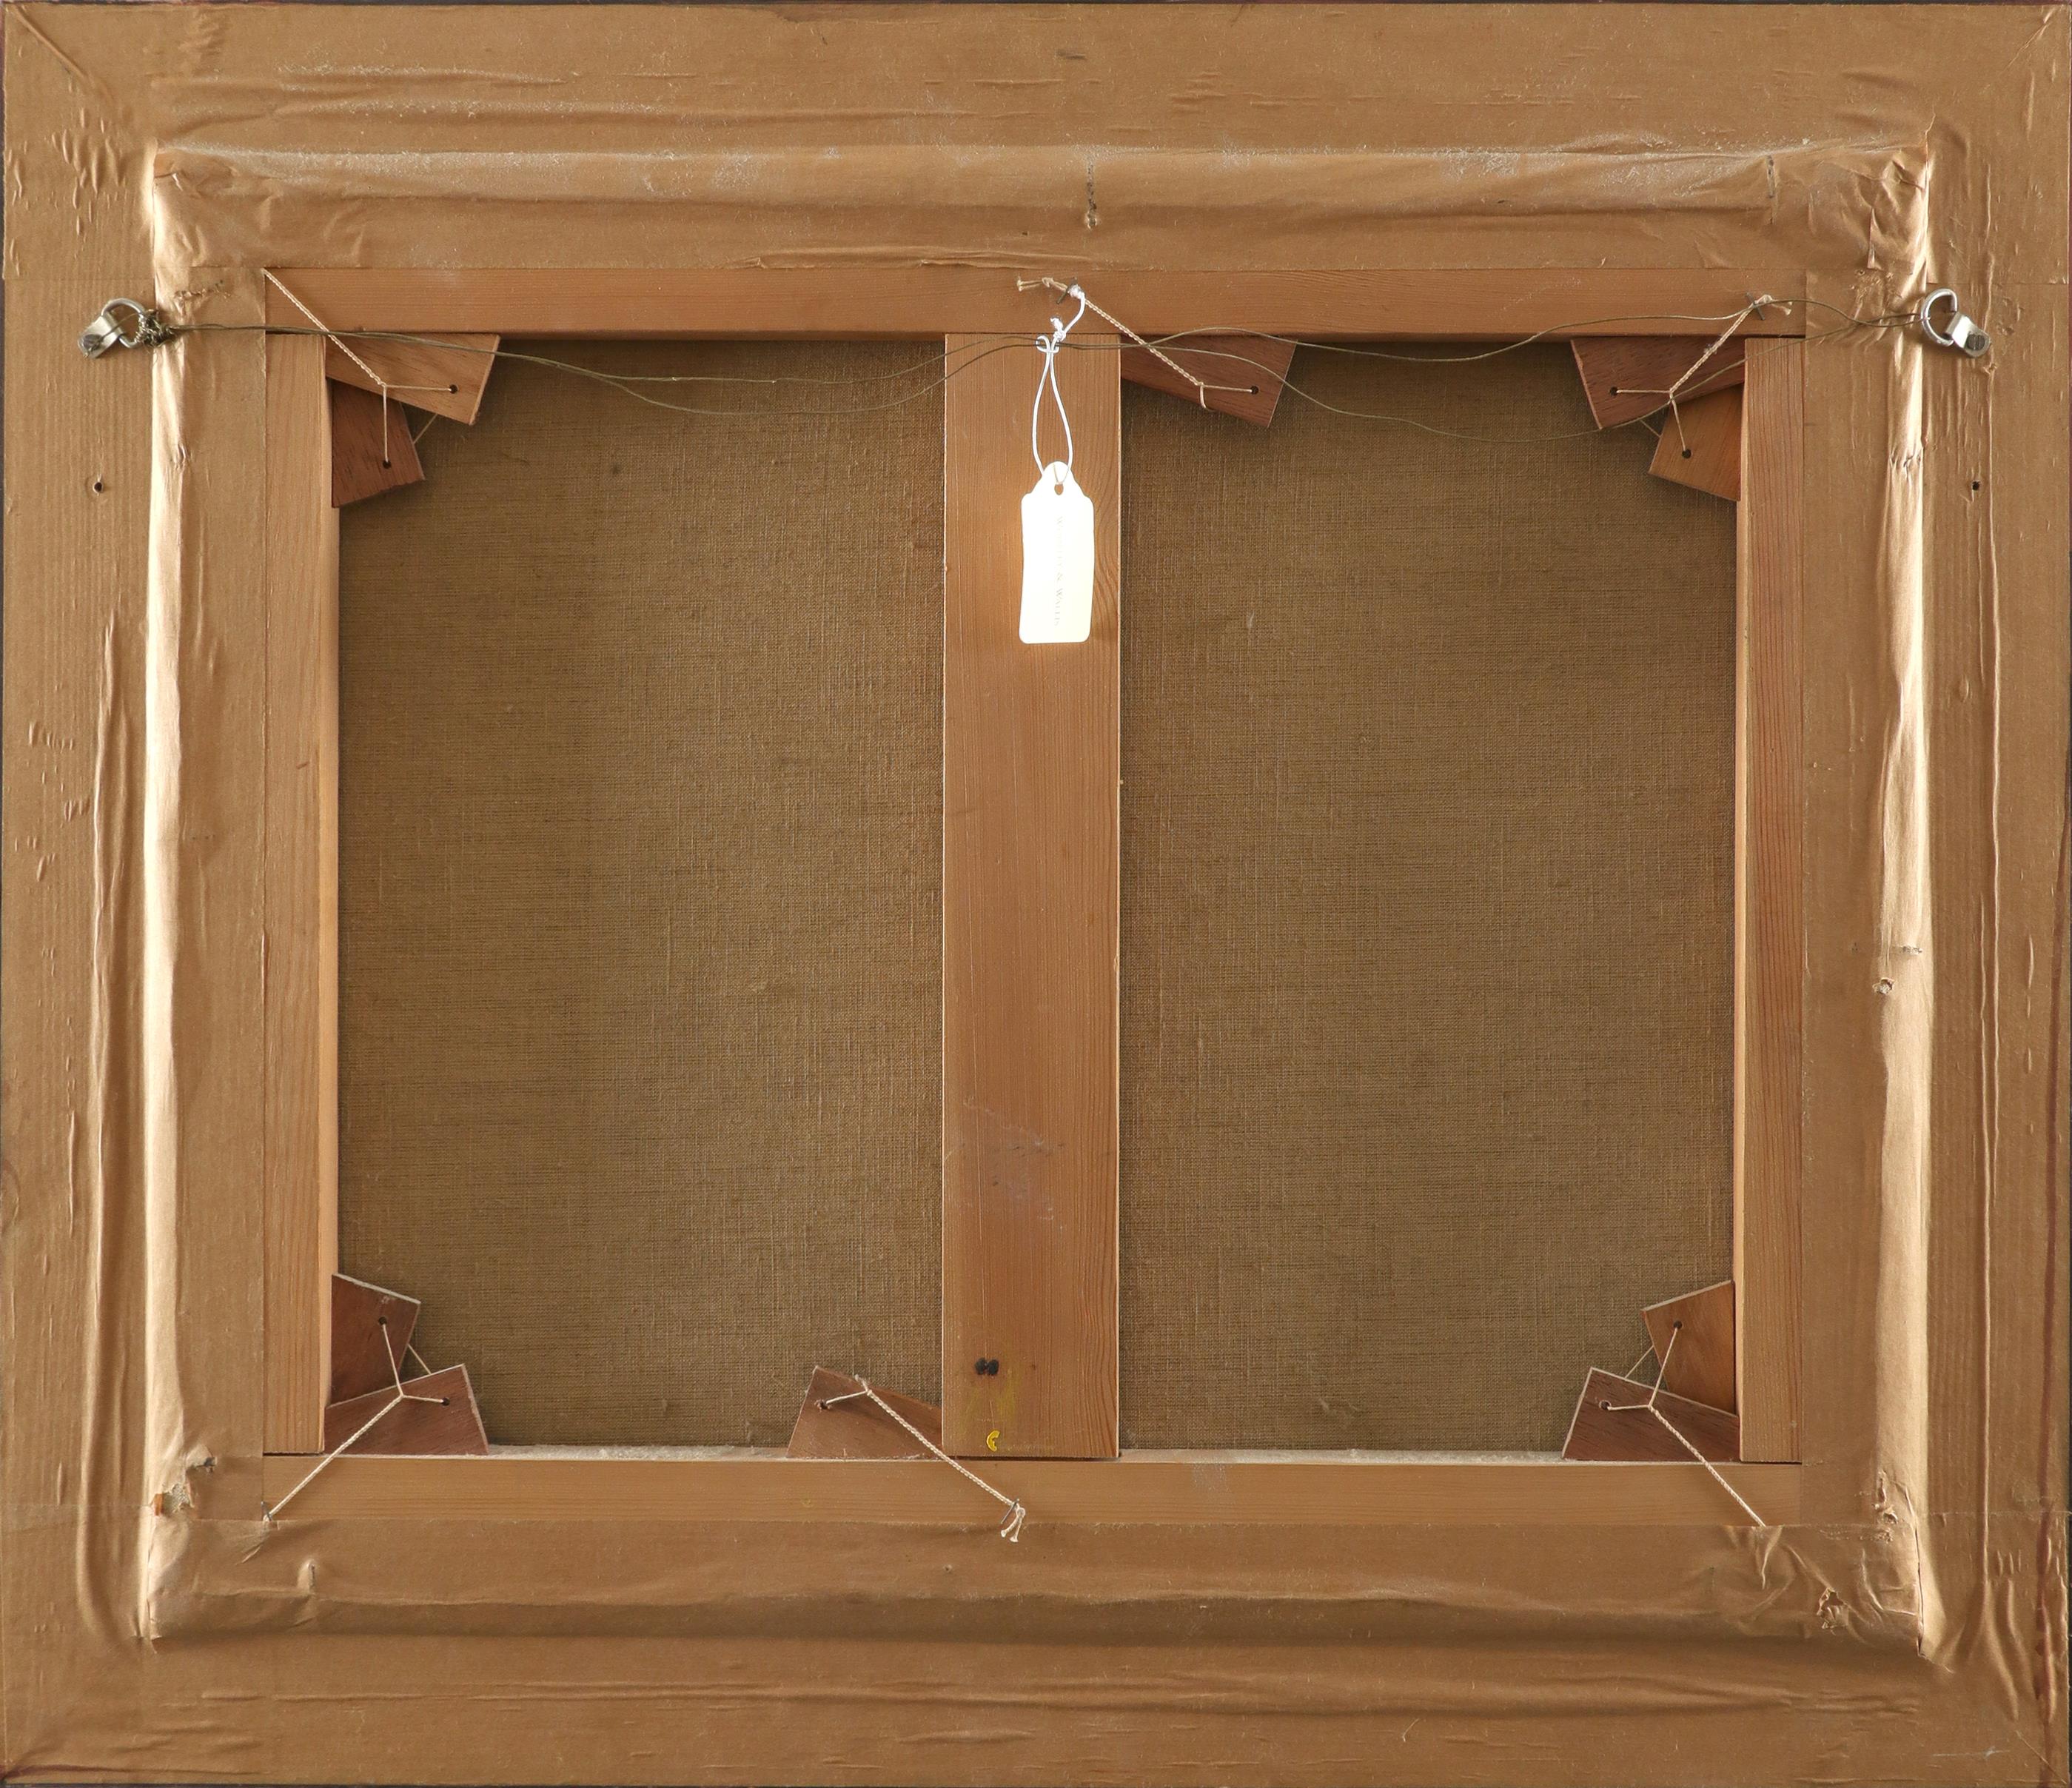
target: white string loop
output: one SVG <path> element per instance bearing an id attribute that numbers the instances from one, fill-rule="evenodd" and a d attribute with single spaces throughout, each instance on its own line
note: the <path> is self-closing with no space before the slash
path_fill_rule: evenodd
<path id="1" fill-rule="evenodd" d="M 1074 453 L 1071 426 L 1055 376 L 1056 356 L 1066 339 L 1086 314 L 1089 300 L 1076 284 L 1066 294 L 1077 298 L 1079 309 L 1069 323 L 1053 316 L 1051 334 L 1037 338 L 1035 344 L 1044 358 L 1032 413 L 1031 450 L 1040 477 L 1048 468 L 1040 450 L 1039 434 L 1042 405 L 1046 385 L 1054 400 L 1065 437 L 1064 467 L 1068 472 L 1072 469 Z"/>

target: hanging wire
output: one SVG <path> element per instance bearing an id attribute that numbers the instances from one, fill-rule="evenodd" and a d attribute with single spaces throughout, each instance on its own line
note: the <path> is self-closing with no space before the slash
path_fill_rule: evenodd
<path id="1" fill-rule="evenodd" d="M 166 323 L 165 335 L 226 332 L 324 335 L 343 344 L 346 339 L 425 347 L 528 364 L 604 384 L 639 402 L 675 413 L 721 419 L 826 417 L 885 413 L 923 401 L 994 354 L 1026 347 L 1030 338 L 1020 333 L 980 336 L 896 368 L 856 376 L 621 372 L 526 349 L 459 342 L 421 333 L 249 323 Z M 1486 361 L 1550 339 L 1642 323 L 1725 326 L 1722 343 L 1749 316 L 1771 305 L 1826 313 L 1838 319 L 1834 327 L 1791 338 L 1811 343 L 1860 332 L 1910 327 L 1918 320 L 1912 311 L 1860 316 L 1821 299 L 1765 296 L 1733 313 L 1631 313 L 1576 319 L 1484 347 L 1456 352 L 1394 349 L 1361 343 L 1319 340 L 1238 327 L 1211 325 L 1145 336 L 1118 324 L 1133 341 L 1170 360 L 1164 351 L 1206 335 L 1268 342 L 1324 354 L 1407 364 L 1464 364 Z M 1667 411 L 1680 430 L 1675 412 L 1683 387 L 1718 347 L 1716 342 L 1654 408 L 1610 430 L 1589 428 L 1531 437 L 1482 435 L 1441 428 L 1405 414 L 1359 409 L 1332 402 L 1264 362 L 1226 347 L 1192 350 L 1193 357 L 1245 366 L 1300 401 L 1324 413 L 1482 446 L 1530 446 L 1581 438 L 1647 422 Z M 645 387 L 714 386 L 853 388 L 891 384 L 929 372 L 935 376 L 878 402 L 823 405 L 732 405 L 680 401 Z M 1121 339 L 1062 339 L 1062 350 L 1083 352 L 1120 352 Z M 1211 386 L 1186 375 L 1202 391 L 1256 392 L 1260 386 Z M 1075 289 L 1048 279 L 1038 282 L 1069 294 Z M 1749 351 L 1781 344 L 1751 341 Z"/>

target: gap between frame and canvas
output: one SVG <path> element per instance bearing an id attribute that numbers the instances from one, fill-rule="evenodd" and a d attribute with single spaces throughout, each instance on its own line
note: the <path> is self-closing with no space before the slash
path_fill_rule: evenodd
<path id="1" fill-rule="evenodd" d="M 319 495 L 327 486 L 320 356 L 308 338 L 275 338 L 269 345 L 269 716 L 277 736 L 303 739 L 290 757 L 269 747 L 269 931 L 289 941 L 269 978 L 267 1434 L 269 1453 L 312 1450 L 327 1365 L 327 1274 L 335 1265 L 335 519 Z M 1797 397 L 1803 349 L 1778 343 L 1773 376 L 1752 376 L 1745 452 L 1750 489 L 1740 513 L 1735 1223 L 1746 1465 L 1732 1473 L 1781 1522 L 1798 1513 L 1796 1050 L 1766 1048 L 1771 1021 L 1787 1011 L 1795 1026 L 1802 906 L 1797 885 L 1797 764 L 1769 771 L 1777 753 L 1797 750 Z M 1642 1472 L 1478 1457 L 1470 1463 L 1408 1458 L 1199 1453 L 1126 1454 L 1117 1464 L 1058 1459 L 993 1468 L 1013 1483 L 1030 1478 L 1055 1519 L 1706 1520 L 1717 1515 L 1717 1490 L 1696 1466 Z M 484 1461 L 343 1460 L 308 1494 L 312 1513 L 563 1512 L 573 1496 L 600 1510 L 816 1519 L 854 1498 L 853 1519 L 958 1519 L 949 1474 L 898 1473 L 896 1492 L 880 1467 L 679 1453 L 663 1460 L 504 1450 Z M 613 277 L 299 273 L 288 277 L 339 326 L 423 329 L 569 327 L 574 307 L 606 333 L 847 335 L 857 301 L 820 281 L 781 281 L 797 302 L 774 301 L 768 281 L 687 275 L 685 294 L 673 300 L 643 280 L 639 311 L 615 297 Z M 1166 304 L 1194 306 L 1182 314 L 1308 333 L 1378 336 L 1377 309 L 1414 325 L 1402 277 L 1344 282 L 1330 276 L 1261 276 L 1230 301 L 1235 313 L 1205 305 L 1198 282 L 1163 280 L 1141 290 L 1145 327 L 1182 326 Z M 1559 282 L 1559 296 L 1536 298 L 1529 319 L 1498 276 L 1420 275 L 1431 314 L 1449 314 L 1454 335 L 1510 333 L 1646 302 L 1668 310 L 1726 304 L 1754 275 L 1633 276 L 1648 286 L 1646 300 L 1617 298 L 1611 281 Z M 865 296 L 881 326 L 935 314 L 945 300 L 924 279 L 910 298 Z M 262 1473 L 269 1494 L 293 1459 L 269 1461 Z M 293 916 L 297 902 L 319 916 L 314 933 Z M 276 692 L 296 711 L 287 734 Z"/>

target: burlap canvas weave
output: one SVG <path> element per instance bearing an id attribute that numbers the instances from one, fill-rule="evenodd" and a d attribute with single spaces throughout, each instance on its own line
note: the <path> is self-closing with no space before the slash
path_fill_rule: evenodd
<path id="1" fill-rule="evenodd" d="M 1550 344 L 1465 365 L 1416 364 L 1303 350 L 1292 376 L 1333 405 L 1398 414 L 1455 435 L 1572 438 L 1502 446 L 1341 417 L 1285 395 L 1270 430 L 1243 427 L 1168 399 L 1126 393 L 1124 412 L 1121 1412 L 1125 1445 L 1509 1449 L 1558 1447 L 1587 1366 L 1626 1367 L 1645 1342 L 1638 1309 L 1730 1272 L 1734 543 L 1733 505 L 1647 476 L 1648 434 L 1593 431 L 1568 349 Z"/>
<path id="2" fill-rule="evenodd" d="M 344 511 L 341 546 L 340 1241 L 346 1270 L 423 1297 L 427 1354 L 471 1364 L 494 1441 L 578 1444 L 782 1443 L 816 1361 L 932 1396 L 939 1374 L 941 405 L 937 396 L 866 416 L 725 420 L 664 412 L 596 384 L 507 361 L 472 429 L 438 422 L 423 439 L 426 483 Z M 886 373 L 928 357 L 924 345 L 526 344 L 623 372 L 843 377 Z M 811 409 L 880 401 L 934 375 L 860 388 L 681 384 L 658 389 L 672 403 Z"/>
<path id="3" fill-rule="evenodd" d="M 1121 1420 L 1128 1445 L 1518 1449 L 1556 1446 L 1585 1367 L 1631 1360 L 1641 1305 L 1726 1275 L 1730 1256 L 1733 539 L 1732 506 L 1646 476 L 1647 436 L 1592 431 L 1565 347 L 1460 366 L 1408 365 L 1305 351 L 1294 376 L 1321 397 L 1464 434 L 1572 438 L 1500 447 L 1334 416 L 1289 396 L 1266 431 L 1124 388 Z M 541 368 L 504 364 L 474 430 L 438 423 L 423 442 L 426 483 L 345 512 L 341 554 L 341 1255 L 347 1270 L 424 1297 L 427 1350 L 472 1366 L 495 1440 L 576 1445 L 778 1443 L 816 1360 L 930 1396 L 938 1386 L 941 434 L 938 399 L 859 417 L 715 420 L 669 413 Z M 915 345 L 583 343 L 545 350 L 627 371 L 854 376 L 913 364 Z M 671 401 L 832 408 L 856 392 L 671 386 Z"/>

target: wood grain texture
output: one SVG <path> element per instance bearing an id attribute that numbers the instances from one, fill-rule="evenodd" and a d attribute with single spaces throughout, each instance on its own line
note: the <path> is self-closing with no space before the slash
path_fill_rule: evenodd
<path id="1" fill-rule="evenodd" d="M 277 335 L 266 340 L 265 545 L 267 586 L 265 861 L 265 1193 L 266 1443 L 269 1452 L 318 1451 L 330 1378 L 328 1287 L 336 1264 L 337 517 L 330 498 L 331 431 L 320 339 Z"/>
<path id="2" fill-rule="evenodd" d="M 408 413 L 393 401 L 386 405 L 377 396 L 353 386 L 327 380 L 331 435 L 330 500 L 334 509 L 422 479 L 423 471 L 410 431 Z"/>
<path id="3" fill-rule="evenodd" d="M 1564 1460 L 1589 1462 L 1690 1462 L 1690 1453 L 1649 1410 L 1632 1406 L 1646 1404 L 1652 1387 L 1609 1372 L 1594 1369 L 1588 1375 L 1563 1450 Z M 1654 1400 L 1662 1415 L 1708 1461 L 1722 1463 L 1737 1461 L 1739 1455 L 1738 1423 L 1733 1414 L 1663 1392 Z"/>
<path id="4" fill-rule="evenodd" d="M 1162 351 L 1208 387 L 1244 387 L 1200 390 L 1146 347 L 1125 343 L 1121 352 L 1120 376 L 1124 380 L 1262 426 L 1272 424 L 1294 353 L 1293 342 L 1257 336 L 1205 335 L 1161 344 Z"/>
<path id="5" fill-rule="evenodd" d="M 1600 429 L 1625 424 L 1663 409 L 1668 389 L 1696 367 L 1700 368 L 1679 391 L 1679 402 L 1742 384 L 1746 342 L 1737 335 L 1708 356 L 1711 337 L 1626 335 L 1575 337 L 1571 346 L 1593 419 Z"/>
<path id="6" fill-rule="evenodd" d="M 1766 344 L 1749 358 L 1743 498 L 1740 512 L 1737 816 L 1735 1231 L 1738 1396 L 1744 1458 L 1768 1461 L 1799 1458 L 1801 1396 L 1801 1223 L 1804 946 L 1803 632 L 1801 514 L 1805 427 L 1803 344 Z"/>
<path id="7" fill-rule="evenodd" d="M 331 1279 L 331 1364 L 328 1402 L 334 1404 L 380 1390 L 393 1383 L 394 1363 L 402 1363 L 421 1312 L 420 1301 L 336 1272 Z"/>
<path id="8" fill-rule="evenodd" d="M 510 335 L 771 335 L 847 338 L 944 336 L 955 331 L 1035 332 L 1057 307 L 1056 296 L 1040 289 L 1020 292 L 1012 269 L 840 267 L 820 269 L 284 269 L 279 275 L 331 327 L 429 333 L 489 331 Z M 1803 276 L 1779 270 L 1725 269 L 1424 269 L 1297 271 L 1107 271 L 1087 275 L 1087 290 L 1132 328 L 1149 335 L 1190 328 L 1262 330 L 1309 337 L 1352 339 L 1503 338 L 1550 330 L 1555 334 L 1688 334 L 1690 314 L 1732 314 L 1755 289 L 1786 298 L 1803 294 Z M 1749 335 L 1803 335 L 1802 307 L 1778 305 L 1746 327 Z M 286 297 L 269 288 L 269 320 L 294 327 L 307 323 Z"/>
<path id="9" fill-rule="evenodd" d="M 989 1460 L 977 1468 L 987 1481 L 1026 1502 L 1031 1535 L 1041 1527 L 1128 1523 L 1215 1525 L 1262 1523 L 1365 1527 L 1400 1524 L 1441 1527 L 1486 1525 L 1624 1527 L 1717 1523 L 1721 1492 L 1695 1462 L 1650 1469 L 1555 1461 L 1406 1461 L 1322 1454 L 1279 1457 L 1223 1453 L 1129 1453 L 1114 1461 Z M 442 1461 L 344 1457 L 310 1486 L 296 1506 L 310 1517 L 346 1519 L 847 1522 L 901 1526 L 960 1523 L 985 1532 L 998 1525 L 993 1506 L 946 1467 L 934 1461 L 792 1460 L 775 1453 L 663 1458 L 553 1457 L 500 1448 L 485 1458 Z M 201 1518 L 248 1521 L 259 1494 L 275 1501 L 306 1470 L 306 1461 L 228 1461 L 195 1483 Z M 1786 1525 L 1799 1517 L 1802 1471 L 1788 1466 L 1728 1466 L 1727 1478 L 1771 1519 Z"/>
<path id="10" fill-rule="evenodd" d="M 1095 352 L 1059 356 L 1057 375 L 1075 442 L 1075 476 L 1095 506 L 1096 566 L 1091 636 L 1084 643 L 1026 647 L 1018 639 L 1022 565 L 1018 504 L 1038 474 L 1030 447 L 1030 416 L 1041 363 L 1034 348 L 1014 347 L 979 360 L 946 388 L 943 1117 L 944 1423 L 947 1448 L 957 1454 L 1109 1457 L 1117 1448 L 1117 1113 L 1119 862 L 1119 355 Z"/>
<path id="11" fill-rule="evenodd" d="M 388 382 L 393 400 L 460 422 L 471 424 L 476 417 L 500 341 L 497 335 L 448 333 L 443 343 L 389 340 L 367 335 L 350 339 L 351 355 L 336 343 L 327 344 L 325 372 L 331 380 L 377 393 L 380 387 L 358 362 Z"/>
<path id="12" fill-rule="evenodd" d="M 855 1379 L 817 1367 L 814 1370 L 785 1453 L 791 1459 L 919 1460 L 929 1458 L 929 1453 L 866 1397 L 852 1395 L 861 1388 Z M 936 1445 L 941 1445 L 942 1414 L 937 1407 L 875 1385 L 876 1393 Z M 852 1395 L 852 1400 L 826 1408 L 824 1400 Z"/>
<path id="13" fill-rule="evenodd" d="M 1733 501 L 1741 498 L 1742 486 L 1742 392 L 1732 388 L 1679 405 L 1675 413 L 1662 416 L 1662 432 L 1649 469 L 1653 475 Z"/>
<path id="14" fill-rule="evenodd" d="M 1662 1382 L 1669 1393 L 1730 1412 L 1738 1408 L 1736 1371 L 1734 1285 L 1730 1280 L 1649 1307 L 1642 1313 L 1656 1358 L 1662 1363 Z"/>
<path id="15" fill-rule="evenodd" d="M 466 1367 L 457 1366 L 403 1382 L 409 1397 L 437 1401 L 404 1401 L 349 1448 L 347 1456 L 371 1455 L 412 1456 L 484 1455 L 489 1445 Z M 328 1406 L 324 1413 L 323 1442 L 326 1451 L 338 1448 L 394 1398 L 393 1387 Z"/>

